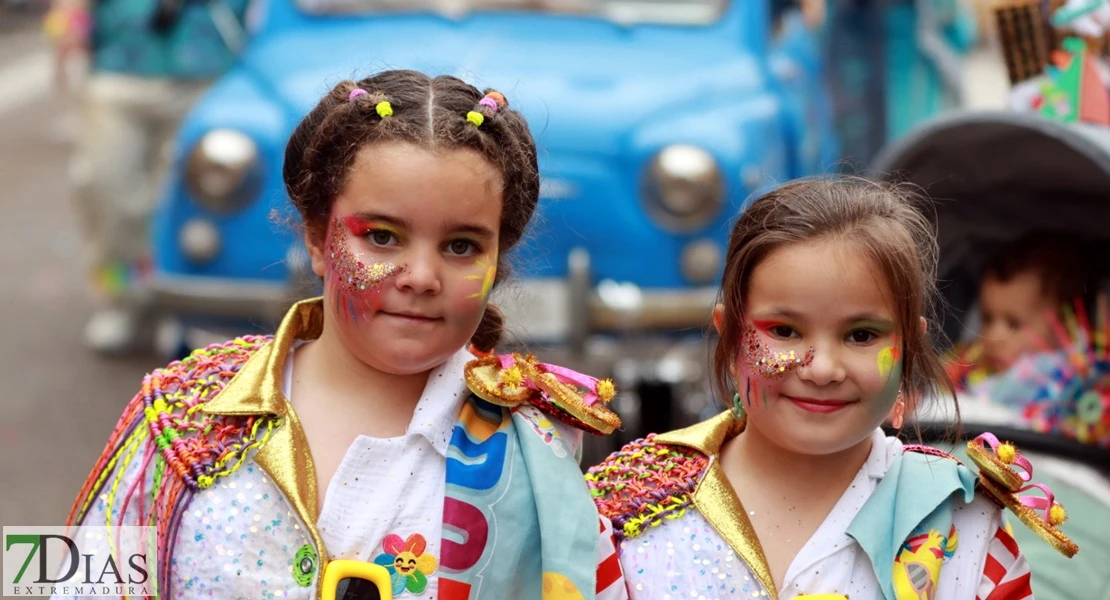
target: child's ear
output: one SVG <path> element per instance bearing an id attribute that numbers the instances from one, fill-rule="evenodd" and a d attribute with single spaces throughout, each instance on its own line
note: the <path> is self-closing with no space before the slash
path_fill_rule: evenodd
<path id="1" fill-rule="evenodd" d="M 723 316 L 724 308 L 722 304 L 716 304 L 713 309 L 712 314 L 712 322 L 718 334 L 721 335 L 723 323 L 724 314 Z"/>
<path id="2" fill-rule="evenodd" d="M 325 249 L 325 243 L 326 234 L 317 227 L 306 225 L 304 239 L 307 251 L 308 251 L 313 272 L 320 277 L 325 277 L 326 270 Z"/>
<path id="3" fill-rule="evenodd" d="M 922 335 L 927 335 L 928 331 L 928 321 L 924 316 L 920 316 L 920 323 L 921 331 Z"/>

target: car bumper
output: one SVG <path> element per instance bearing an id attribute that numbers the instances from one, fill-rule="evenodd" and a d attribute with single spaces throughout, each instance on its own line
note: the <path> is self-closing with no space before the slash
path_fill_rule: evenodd
<path id="1" fill-rule="evenodd" d="M 577 250 L 569 258 L 568 276 L 564 278 L 530 278 L 509 283 L 496 291 L 491 299 L 504 313 L 509 332 L 516 341 L 564 345 L 581 350 L 591 336 L 600 333 L 618 334 L 631 332 L 701 330 L 708 326 L 717 293 L 716 286 L 681 289 L 642 289 L 633 284 L 604 280 L 595 284 L 589 266 L 589 256 Z M 171 316 L 259 322 L 278 321 L 295 301 L 321 293 L 320 288 L 304 277 L 296 278 L 297 283 L 282 281 L 250 281 L 186 276 L 170 277 L 161 274 L 151 282 L 154 298 L 160 311 Z"/>

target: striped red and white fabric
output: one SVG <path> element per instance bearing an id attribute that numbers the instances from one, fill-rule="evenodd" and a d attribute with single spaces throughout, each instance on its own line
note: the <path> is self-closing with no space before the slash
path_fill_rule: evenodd
<path id="1" fill-rule="evenodd" d="M 989 545 L 983 573 L 976 600 L 1033 600 L 1030 569 L 1016 542 L 1010 533 L 1000 525 Z"/>
<path id="2" fill-rule="evenodd" d="M 596 592 L 596 600 L 627 600 L 629 596 L 626 587 L 619 560 L 613 528 L 611 522 L 607 517 L 599 516 L 600 536 Z"/>

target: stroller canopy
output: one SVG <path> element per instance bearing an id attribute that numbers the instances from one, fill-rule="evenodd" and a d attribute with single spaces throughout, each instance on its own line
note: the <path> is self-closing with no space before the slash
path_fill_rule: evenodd
<path id="1" fill-rule="evenodd" d="M 982 264 L 996 246 L 1033 230 L 1067 231 L 1086 241 L 1098 242 L 1092 259 L 1100 265 L 1104 277 L 1109 274 L 1110 234 L 1110 128 L 1081 124 L 1066 125 L 1031 114 L 1012 112 L 969 112 L 952 114 L 929 123 L 883 150 L 873 164 L 878 177 L 915 184 L 936 201 L 936 218 L 941 255 L 939 278 L 947 304 L 943 327 L 949 339 L 957 340 L 966 335 L 965 323 L 976 298 Z"/>

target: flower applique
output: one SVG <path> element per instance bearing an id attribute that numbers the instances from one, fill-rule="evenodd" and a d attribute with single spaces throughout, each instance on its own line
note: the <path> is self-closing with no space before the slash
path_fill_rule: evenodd
<path id="1" fill-rule="evenodd" d="M 382 542 L 383 553 L 377 556 L 373 562 L 386 568 L 391 576 L 393 596 L 398 596 L 407 591 L 415 595 L 422 594 L 427 588 L 429 576 L 435 573 L 438 567 L 438 559 L 426 552 L 427 542 L 421 534 L 413 534 L 404 539 L 395 534 L 389 534 Z"/>

